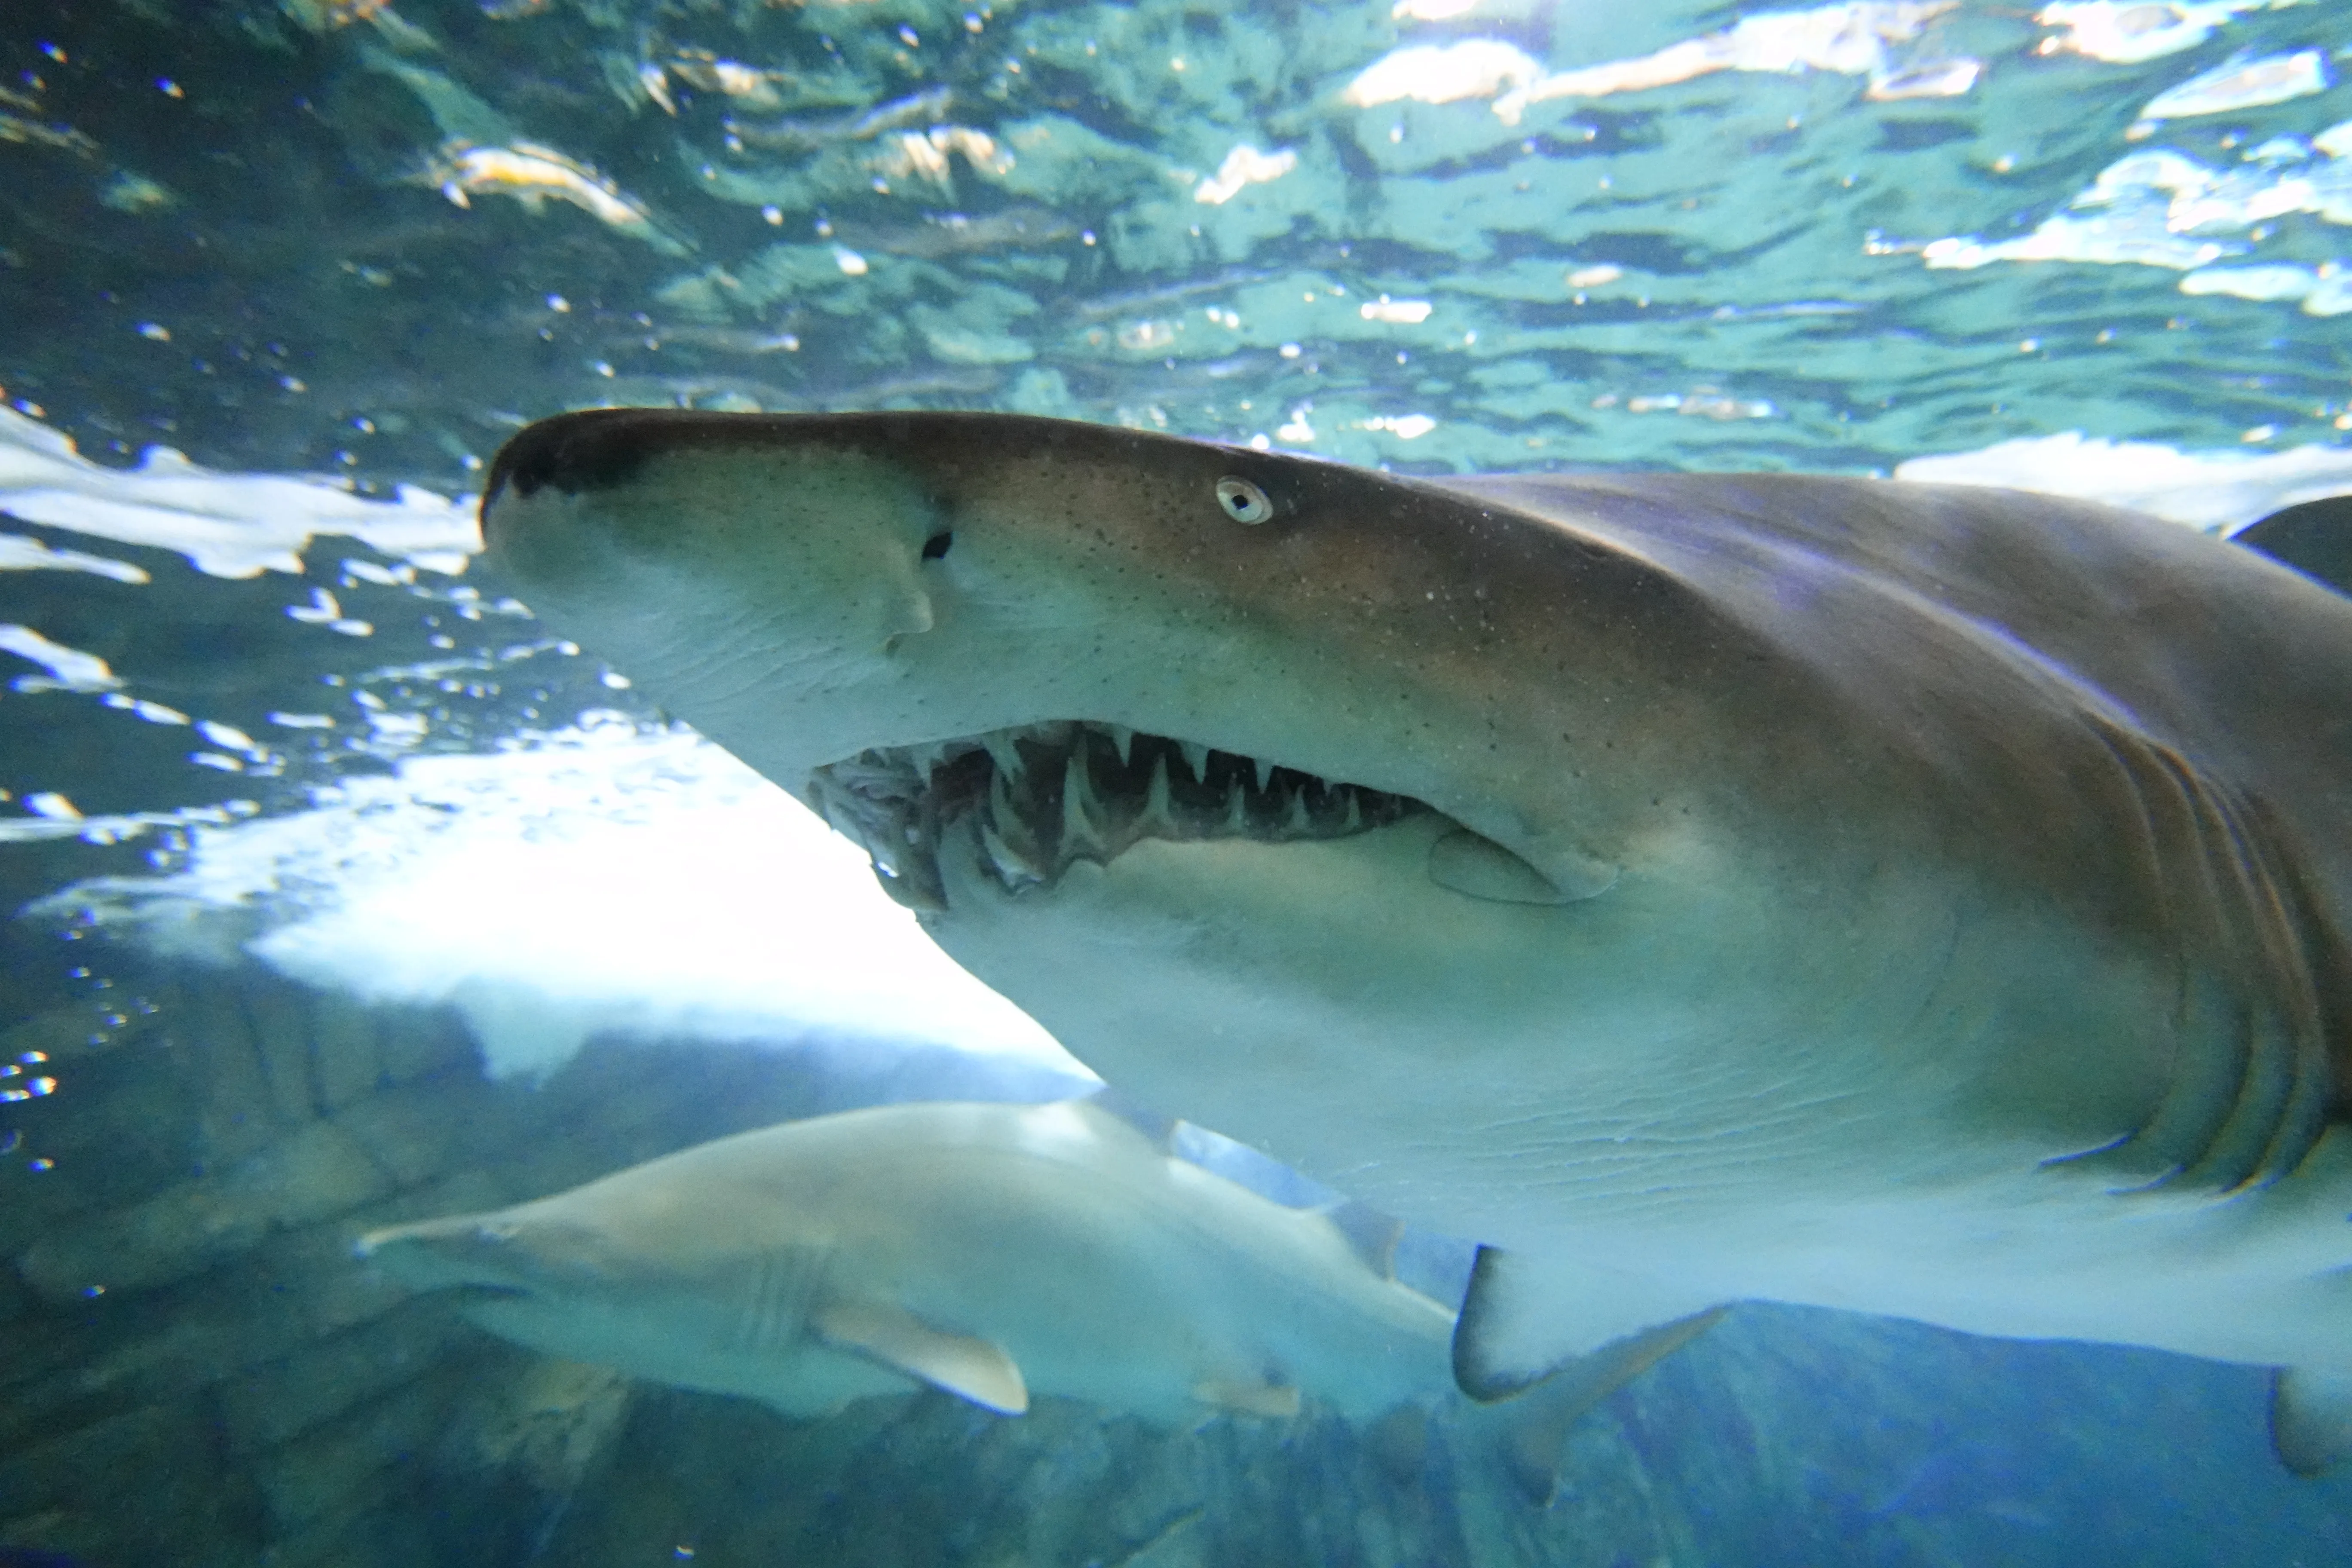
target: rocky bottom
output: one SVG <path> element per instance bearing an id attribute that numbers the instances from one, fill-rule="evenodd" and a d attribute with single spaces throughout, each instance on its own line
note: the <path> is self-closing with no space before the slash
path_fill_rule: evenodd
<path id="1" fill-rule="evenodd" d="M 2146 1352 L 1994 1342 L 1843 1314 L 1747 1308 L 1613 1397 L 1569 1434 L 1553 1505 L 1530 1505 L 1474 1414 L 1405 1409 L 1368 1426 L 1223 1416 L 1170 1432 L 1055 1399 L 1008 1420 L 938 1393 L 865 1401 L 825 1421 L 792 1422 L 751 1403 L 641 1384 L 510 1348 L 352 1263 L 358 1232 L 400 1219 L 507 1204 L 740 1128 L 896 1098 L 1049 1098 L 1069 1084 L 1040 1070 L 1024 1079 L 950 1054 L 600 1042 L 540 1088 L 487 1083 L 453 1015 L 361 1007 L 250 970 L 115 975 L 154 1009 L 101 1029 L 79 1005 L 0 1029 L 5 1060 L 38 1051 L 57 1092 L 14 1107 L 20 1142 L 1 1170 L 0 1552 L 58 1552 L 87 1568 L 647 1567 L 658 1563 L 1221 1568 L 1484 1564 L 2176 1564 L 2352 1562 L 2352 1477 L 2296 1482 L 2267 1453 L 2263 1373 Z"/>

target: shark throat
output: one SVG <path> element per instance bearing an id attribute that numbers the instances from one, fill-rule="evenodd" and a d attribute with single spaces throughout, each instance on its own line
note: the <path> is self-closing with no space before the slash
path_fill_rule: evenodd
<path id="1" fill-rule="evenodd" d="M 1240 837 L 1267 842 L 1338 838 L 1391 825 L 1427 808 L 1411 798 L 1185 742 L 1094 722 L 1057 721 L 912 747 L 872 749 L 813 772 L 808 800 L 835 827 L 866 848 L 885 889 L 903 905 L 932 913 L 947 908 L 939 857 L 965 843 L 1009 894 L 1052 884 L 1076 861 L 1105 864 L 1145 838 L 1192 841 Z"/>

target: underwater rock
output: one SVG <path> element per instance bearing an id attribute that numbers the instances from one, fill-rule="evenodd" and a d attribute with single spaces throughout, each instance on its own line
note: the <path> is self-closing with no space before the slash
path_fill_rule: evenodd
<path id="1" fill-rule="evenodd" d="M 223 1384 L 218 1394 L 222 1427 L 231 1453 L 248 1454 L 277 1447 L 348 1410 L 436 1369 L 451 1345 L 470 1339 L 450 1315 L 435 1305 L 406 1302 L 343 1332 L 305 1343 L 293 1353 L 247 1371 Z"/>
<path id="2" fill-rule="evenodd" d="M 86 1222 L 69 1235 L 46 1237 L 19 1256 L 17 1269 L 37 1292 L 54 1301 L 84 1299 L 108 1291 L 156 1286 L 195 1274 L 255 1244 L 272 1231 L 294 1228 L 354 1209 L 392 1191 L 394 1184 L 348 1130 L 333 1122 L 312 1124 L 257 1153 L 220 1177 L 200 1177 L 121 1213 Z"/>

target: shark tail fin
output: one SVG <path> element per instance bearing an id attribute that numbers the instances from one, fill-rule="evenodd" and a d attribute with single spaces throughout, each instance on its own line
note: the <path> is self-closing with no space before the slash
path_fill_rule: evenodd
<path id="1" fill-rule="evenodd" d="M 2273 1447 L 2282 1462 L 2298 1476 L 2314 1477 L 2352 1456 L 2352 1374 L 2285 1368 L 2273 1373 L 2271 1426 Z"/>
<path id="2" fill-rule="evenodd" d="M 1713 1325 L 1727 1309 L 1716 1307 L 1633 1333 L 1568 1362 L 1496 1412 L 1504 1423 L 1497 1444 L 1507 1468 L 1519 1492 L 1531 1506 L 1549 1509 L 1558 1493 L 1560 1457 L 1570 1428 L 1610 1394 Z"/>
<path id="3" fill-rule="evenodd" d="M 1020 1369 L 1006 1352 L 990 1341 L 940 1331 L 898 1306 L 878 1302 L 832 1302 L 821 1308 L 813 1318 L 818 1331 L 831 1344 L 860 1353 L 914 1378 L 1005 1415 L 1020 1415 L 1027 1410 L 1030 1398 Z"/>
<path id="4" fill-rule="evenodd" d="M 1486 1405 L 1508 1399 L 1570 1371 L 1596 1384 L 1586 1407 L 1699 1331 L 1719 1315 L 1723 1303 L 1667 1283 L 1558 1257 L 1534 1257 L 1481 1246 L 1452 1340 L 1455 1383 L 1468 1398 Z"/>
<path id="5" fill-rule="evenodd" d="M 2333 496 L 2287 507 L 2232 533 L 2232 541 L 2254 549 L 2340 592 L 2352 595 L 2352 496 Z"/>

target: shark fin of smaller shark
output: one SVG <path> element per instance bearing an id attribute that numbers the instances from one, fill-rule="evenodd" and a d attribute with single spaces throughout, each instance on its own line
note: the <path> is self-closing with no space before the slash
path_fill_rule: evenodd
<path id="1" fill-rule="evenodd" d="M 1295 1418 L 1301 1410 L 1301 1395 L 1297 1386 L 1264 1380 L 1238 1380 L 1207 1379 L 1194 1385 L 1192 1394 L 1200 1402 L 1235 1413 L 1278 1419 Z"/>
<path id="2" fill-rule="evenodd" d="M 2254 522 L 2231 535 L 2233 542 L 2254 549 L 2340 592 L 2352 595 L 2352 496 L 2333 496 L 2290 506 Z"/>
<path id="3" fill-rule="evenodd" d="M 854 1351 L 941 1389 L 1003 1414 L 1018 1415 L 1026 1412 L 1030 1398 L 1019 1367 L 1001 1347 L 987 1340 L 940 1331 L 898 1306 L 873 1302 L 833 1302 L 818 1310 L 814 1321 L 824 1339 L 840 1348 Z"/>
<path id="4" fill-rule="evenodd" d="M 1138 1103 L 1114 1086 L 1106 1084 L 1085 1097 L 1085 1103 L 1131 1128 L 1164 1152 L 1172 1152 L 1174 1146 L 1178 1121 Z"/>
<path id="5" fill-rule="evenodd" d="M 1392 1281 L 1396 1279 L 1396 1251 L 1405 1231 L 1403 1222 L 1352 1199 L 1342 1201 L 1326 1211 L 1326 1216 L 1346 1239 L 1360 1259 L 1379 1277 Z"/>
<path id="6" fill-rule="evenodd" d="M 1558 1493 L 1560 1456 L 1570 1426 L 1612 1393 L 1713 1325 L 1727 1309 L 1716 1307 L 1634 1333 L 1570 1361 L 1498 1411 L 1505 1422 L 1496 1445 L 1517 1488 L 1533 1507 L 1549 1509 Z"/>
<path id="7" fill-rule="evenodd" d="M 2283 1367 L 2273 1373 L 2271 1415 L 2272 1437 L 2278 1458 L 2292 1472 L 2307 1477 L 2318 1475 L 2352 1455 L 2352 1375 Z"/>
<path id="8" fill-rule="evenodd" d="M 1471 1400 L 1489 1404 L 1510 1398 L 1559 1374 L 1591 1385 L 1586 1408 L 1713 1321 L 1724 1305 L 1662 1282 L 1560 1258 L 1537 1258 L 1481 1246 L 1454 1334 L 1453 1362 L 1457 1385 Z"/>

